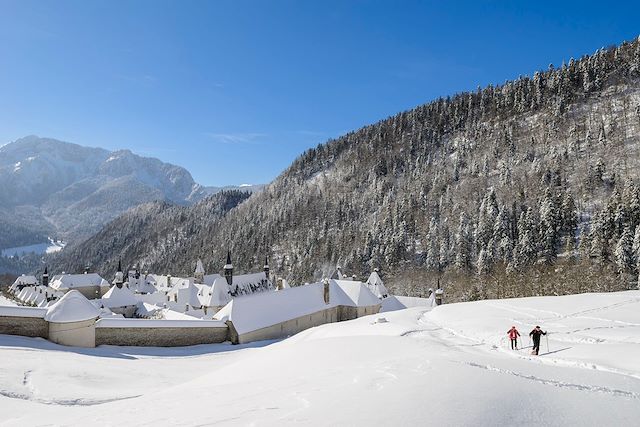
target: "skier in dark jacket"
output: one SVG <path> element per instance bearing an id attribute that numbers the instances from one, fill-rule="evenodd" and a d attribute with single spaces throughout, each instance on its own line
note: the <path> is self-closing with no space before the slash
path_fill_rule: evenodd
<path id="1" fill-rule="evenodd" d="M 509 337 L 511 344 L 511 349 L 513 350 L 517 349 L 517 339 L 520 335 L 518 331 L 515 326 L 512 326 L 510 330 L 506 333 Z"/>
<path id="2" fill-rule="evenodd" d="M 539 351 L 540 343 L 541 336 L 547 334 L 546 332 L 541 330 L 540 326 L 536 326 L 530 333 L 529 336 L 532 338 L 533 342 L 533 347 L 532 354 L 537 355 L 538 355 Z"/>

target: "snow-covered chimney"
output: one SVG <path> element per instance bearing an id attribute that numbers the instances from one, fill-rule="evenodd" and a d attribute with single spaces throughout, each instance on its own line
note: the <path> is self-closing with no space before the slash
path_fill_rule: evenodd
<path id="1" fill-rule="evenodd" d="M 327 278 L 326 277 L 323 281 L 323 290 L 324 300 L 325 304 L 329 304 L 330 300 L 330 292 L 329 279 Z"/>
<path id="2" fill-rule="evenodd" d="M 122 288 L 124 281 L 124 276 L 122 270 L 121 264 L 121 260 L 119 260 L 118 265 L 117 271 L 115 275 L 114 282 L 113 282 L 118 288 Z"/>
<path id="3" fill-rule="evenodd" d="M 233 281 L 233 266 L 231 261 L 231 257 L 230 250 L 229 250 L 227 255 L 227 259 L 226 263 L 224 267 L 224 274 L 228 285 L 231 286 Z"/>
<path id="4" fill-rule="evenodd" d="M 265 263 L 263 269 L 264 267 L 264 272 L 268 281 L 269 278 L 269 275 L 270 269 L 268 261 L 268 256 L 266 256 L 265 259 Z"/>

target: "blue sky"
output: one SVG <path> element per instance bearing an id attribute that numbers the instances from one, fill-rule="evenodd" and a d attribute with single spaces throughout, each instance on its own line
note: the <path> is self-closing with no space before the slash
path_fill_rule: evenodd
<path id="1" fill-rule="evenodd" d="M 31 134 L 111 149 L 125 148 L 186 167 L 200 184 L 213 185 L 269 182 L 306 148 L 436 98 L 517 77 L 637 36 L 640 7 L 633 2 L 603 2 L 357 1 L 56 1 L 0 0 L 0 144 Z"/>

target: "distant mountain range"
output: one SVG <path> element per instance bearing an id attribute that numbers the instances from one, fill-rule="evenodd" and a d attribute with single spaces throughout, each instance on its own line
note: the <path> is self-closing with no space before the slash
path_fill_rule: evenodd
<path id="1" fill-rule="evenodd" d="M 92 148 L 48 138 L 28 136 L 0 147 L 0 249 L 46 242 L 48 236 L 70 240 L 80 240 L 97 232 L 108 222 L 135 206 L 154 201 L 161 201 L 177 205 L 190 205 L 223 189 L 240 189 L 250 192 L 260 189 L 260 185 L 254 186 L 250 185 L 222 187 L 207 187 L 196 183 L 185 168 L 163 162 L 157 159 L 139 156 L 128 150 L 111 151 L 100 148 Z"/>

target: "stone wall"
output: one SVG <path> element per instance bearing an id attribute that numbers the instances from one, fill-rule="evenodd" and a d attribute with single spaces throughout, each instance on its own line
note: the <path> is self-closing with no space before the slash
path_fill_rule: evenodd
<path id="1" fill-rule="evenodd" d="M 98 326 L 95 331 L 95 346 L 102 345 L 131 346 L 144 346 L 163 347 L 184 346 L 219 343 L 227 341 L 228 337 L 228 328 L 224 325 L 220 327 L 100 327 L 98 322 Z"/>
<path id="2" fill-rule="evenodd" d="M 35 337 L 48 338 L 49 325 L 47 321 L 40 317 L 1 316 L 0 317 L 0 334 L 15 335 L 19 335 L 29 337 Z"/>
<path id="3" fill-rule="evenodd" d="M 381 304 L 377 304 L 379 305 L 371 306 L 354 307 L 348 306 L 339 306 L 339 314 L 340 316 L 339 321 L 343 321 L 355 319 L 361 317 L 368 315 L 376 314 L 380 311 Z"/>

